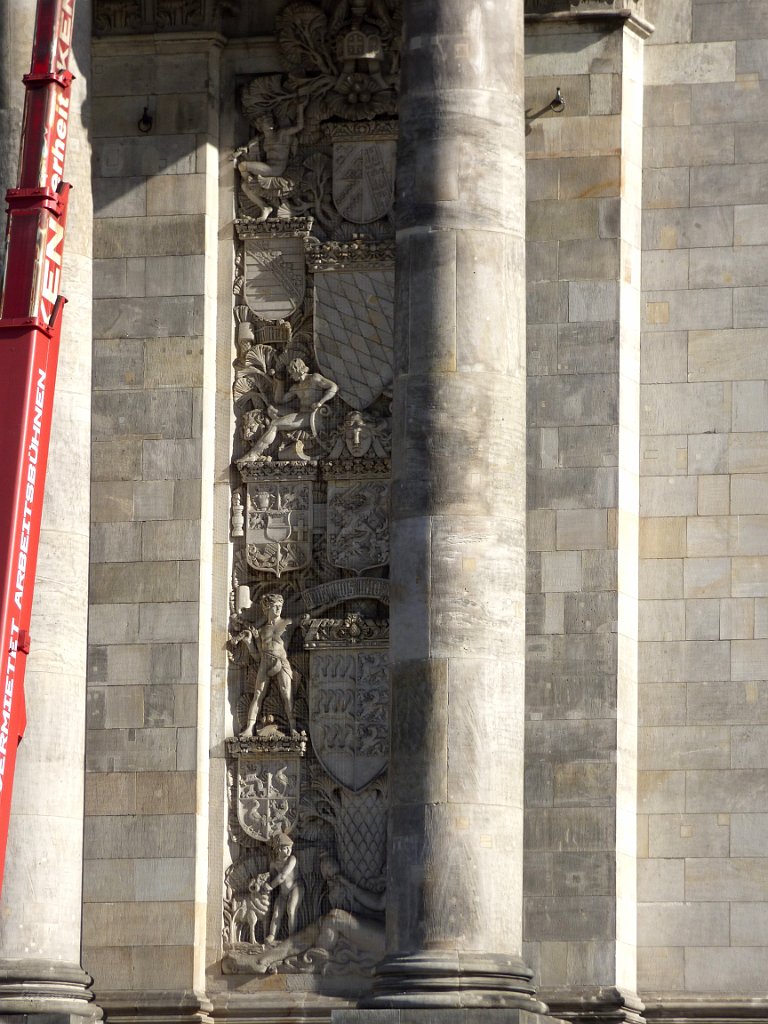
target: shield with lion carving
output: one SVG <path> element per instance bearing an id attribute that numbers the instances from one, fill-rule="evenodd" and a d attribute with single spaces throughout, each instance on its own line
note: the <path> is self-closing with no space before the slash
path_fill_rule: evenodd
<path id="1" fill-rule="evenodd" d="M 355 792 L 361 790 L 384 770 L 388 762 L 389 670 L 388 651 L 379 649 L 342 649 L 313 650 L 310 655 L 310 690 L 309 725 L 313 748 L 318 758 L 330 775 L 347 788 Z"/>

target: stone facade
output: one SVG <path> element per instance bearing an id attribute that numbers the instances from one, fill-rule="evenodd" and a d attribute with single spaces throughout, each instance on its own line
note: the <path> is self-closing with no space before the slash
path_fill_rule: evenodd
<path id="1" fill-rule="evenodd" d="M 80 49 L 84 125 L 71 156 L 73 243 L 67 248 L 69 349 L 65 340 L 58 430 L 88 429 L 81 398 L 91 370 L 90 533 L 83 531 L 85 460 L 55 451 L 40 607 L 51 609 L 67 576 L 67 613 L 45 612 L 48 654 L 29 659 L 29 778 L 52 771 L 65 781 L 42 811 L 21 759 L 6 904 L 27 907 L 22 930 L 0 923 L 0 1020 L 34 1012 L 135 1024 L 333 1020 L 350 1024 L 482 1019 L 517 1022 L 545 1012 L 573 1021 L 765 1019 L 768 954 L 768 680 L 768 409 L 767 0 L 511 0 L 501 7 L 458 0 L 275 0 L 254 4 L 206 0 L 94 0 L 91 54 Z M 83 852 L 80 856 L 80 765 L 63 760 L 50 679 L 65 683 L 69 737 L 86 732 Z M 49 818 L 47 857 L 62 865 L 60 898 L 49 892 L 28 835 Z M 29 33 L 29 10 L 18 0 L 0 30 Z M 80 665 L 88 594 L 88 666 Z M 92 150 L 92 225 L 87 183 L 87 147 Z M 10 100 L 0 125 L 19 123 Z M 92 12 L 82 0 L 81 40 Z"/>

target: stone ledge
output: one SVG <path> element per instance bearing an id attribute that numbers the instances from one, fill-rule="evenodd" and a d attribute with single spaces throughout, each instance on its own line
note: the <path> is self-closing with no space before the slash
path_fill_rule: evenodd
<path id="1" fill-rule="evenodd" d="M 703 996 L 654 994 L 644 997 L 646 1021 L 661 1024 L 687 1024 L 687 1022 L 712 1022 L 712 1024 L 726 1024 L 743 1021 L 765 1021 L 768 1017 L 768 997 L 741 998 L 724 995 Z"/>
<path id="2" fill-rule="evenodd" d="M 331 1016 L 331 1024 L 558 1024 L 555 1018 L 521 1009 L 507 1008 L 450 1008 L 443 1009 L 429 1008 L 427 1009 L 376 1009 L 335 1010 Z"/>
<path id="3" fill-rule="evenodd" d="M 211 1024 L 212 1018 L 209 1013 L 212 1009 L 212 1003 L 205 995 L 191 990 L 161 991 L 133 992 L 127 991 L 99 992 L 99 998 L 108 1020 L 109 1024 Z M 35 1020 L 29 1024 L 38 1024 Z"/>
<path id="4" fill-rule="evenodd" d="M 575 1024 L 644 1024 L 643 1012 L 646 1007 L 636 993 L 616 986 L 607 986 L 584 989 L 552 990 L 542 993 L 542 998 L 546 1000 L 552 1015 Z"/>

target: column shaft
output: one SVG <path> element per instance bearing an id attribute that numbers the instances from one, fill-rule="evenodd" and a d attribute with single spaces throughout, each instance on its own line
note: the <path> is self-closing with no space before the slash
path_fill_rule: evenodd
<path id="1" fill-rule="evenodd" d="M 397 285 L 391 600 L 393 712 L 388 908 L 388 958 L 379 968 L 372 1006 L 522 1006 L 539 1010 L 521 958 L 524 647 L 525 466 L 525 330 L 523 53 L 523 1 L 467 4 L 465 0 L 412 0 L 406 2 L 397 187 Z"/>
<path id="2" fill-rule="evenodd" d="M 86 131 L 84 109 L 90 60 L 90 2 L 78 0 L 76 7 L 74 73 L 66 179 L 75 185 L 70 199 L 62 289 L 67 298 L 56 392 L 31 632 L 32 644 L 25 679 L 28 725 L 18 753 L 0 918 L 0 1018 L 12 1021 L 17 1013 L 32 1023 L 36 1014 L 61 1014 L 64 1020 L 99 1017 L 87 988 L 90 979 L 80 966 L 86 632 L 87 620 L 91 322 L 91 230 L 90 145 Z M 20 76 L 29 70 L 35 13 L 33 0 L 10 0 L 4 25 L 11 39 L 11 79 L 5 116 L 10 125 L 18 125 L 24 90 Z M 16 132 L 2 166 L 15 168 L 19 137 Z"/>

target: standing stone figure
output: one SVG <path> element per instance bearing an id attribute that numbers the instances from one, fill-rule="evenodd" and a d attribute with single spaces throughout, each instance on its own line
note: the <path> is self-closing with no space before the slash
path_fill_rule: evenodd
<path id="1" fill-rule="evenodd" d="M 284 601 L 281 594 L 265 594 L 261 600 L 261 607 L 266 616 L 266 621 L 257 631 L 247 627 L 233 638 L 233 644 L 244 643 L 251 658 L 259 661 L 254 693 L 248 710 L 246 728 L 241 732 L 242 737 L 251 737 L 271 680 L 276 683 L 292 735 L 296 735 L 295 718 L 293 707 L 293 675 L 283 640 L 284 633 L 291 624 L 291 620 L 281 618 Z"/>

